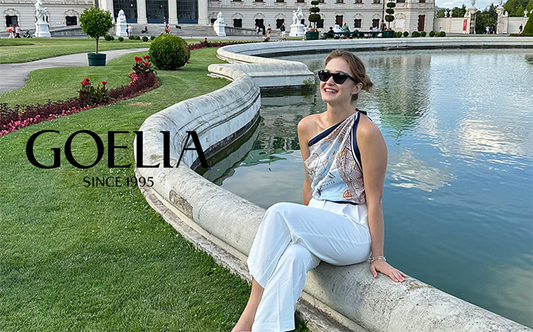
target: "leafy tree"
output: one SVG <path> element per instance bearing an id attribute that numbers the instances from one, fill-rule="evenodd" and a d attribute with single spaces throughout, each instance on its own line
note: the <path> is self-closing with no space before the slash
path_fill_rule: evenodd
<path id="1" fill-rule="evenodd" d="M 439 9 L 437 12 L 437 18 L 444 18 L 445 16 L 446 9 Z"/>
<path id="2" fill-rule="evenodd" d="M 461 8 L 457 7 L 454 7 L 452 10 L 452 17 L 464 17 L 467 11 L 466 6 L 463 4 Z"/>
<path id="3" fill-rule="evenodd" d="M 387 21 L 389 25 L 389 30 L 390 28 L 390 24 L 394 19 L 394 10 L 393 8 L 397 5 L 392 1 L 394 0 L 390 0 L 387 4 L 387 11 L 386 9 L 387 14 L 385 17 L 385 21 Z"/>
<path id="4" fill-rule="evenodd" d="M 524 8 L 528 8 L 531 4 L 531 8 L 533 9 L 533 5 L 532 0 L 509 0 L 504 4 L 504 8 L 509 14 L 509 16 L 514 17 L 523 17 L 524 13 Z M 522 9 L 518 8 L 522 6 Z"/>
<path id="5" fill-rule="evenodd" d="M 314 0 L 310 2 L 312 6 L 309 10 L 311 14 L 310 14 L 308 18 L 309 22 L 312 22 L 313 24 L 314 29 L 316 29 L 317 21 L 318 23 L 321 19 L 320 14 L 317 14 L 320 12 L 320 8 L 318 6 L 319 2 L 318 0 Z"/>
<path id="6" fill-rule="evenodd" d="M 496 6 L 493 5 L 495 4 L 491 4 L 489 8 L 486 8 L 483 12 L 477 11 L 476 16 L 476 33 L 479 34 L 483 34 L 487 26 L 491 27 L 495 30 L 497 19 Z"/>
<path id="7" fill-rule="evenodd" d="M 525 26 L 523 31 L 523 35 L 526 36 L 533 36 L 533 14 L 530 12 L 528 21 Z"/>
<path id="8" fill-rule="evenodd" d="M 113 26 L 112 17 L 109 11 L 105 11 L 93 6 L 90 8 L 86 8 L 80 16 L 80 25 L 84 33 L 91 37 L 96 39 L 96 49 L 95 53 L 98 54 L 98 41 L 99 37 L 104 37 Z"/>

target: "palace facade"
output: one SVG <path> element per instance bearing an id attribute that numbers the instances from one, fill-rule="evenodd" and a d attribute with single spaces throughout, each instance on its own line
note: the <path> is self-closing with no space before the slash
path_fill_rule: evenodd
<path id="1" fill-rule="evenodd" d="M 166 21 L 170 24 L 194 24 L 207 26 L 215 20 L 218 13 L 222 12 L 227 26 L 252 29 L 256 26 L 265 26 L 269 24 L 276 30 L 284 21 L 289 31 L 292 23 L 293 11 L 300 5 L 304 15 L 303 24 L 308 25 L 307 17 L 309 16 L 310 0 L 96 0 L 99 7 L 110 11 L 115 19 L 120 9 L 124 9 L 128 23 L 147 24 L 157 24 Z M 322 19 L 317 26 L 326 30 L 335 25 L 347 23 L 350 29 L 367 30 L 371 27 L 379 27 L 385 15 L 386 0 L 320 0 L 319 8 Z M 395 18 L 390 27 L 397 31 L 434 31 L 435 0 L 396 0 Z M 68 26 L 79 26 L 79 17 L 84 9 L 93 5 L 95 0 L 43 0 L 43 6 L 48 8 L 48 20 L 51 29 Z M 19 24 L 22 29 L 35 29 L 35 15 L 34 0 L 0 0 L 0 11 L 4 19 L 4 26 Z"/>

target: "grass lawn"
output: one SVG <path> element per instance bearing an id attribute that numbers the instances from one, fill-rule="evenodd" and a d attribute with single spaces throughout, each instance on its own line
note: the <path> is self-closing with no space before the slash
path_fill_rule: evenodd
<path id="1" fill-rule="evenodd" d="M 90 38 L 38 38 L 24 39 L 0 39 L 0 63 L 18 63 L 32 61 L 52 57 L 63 55 L 87 52 L 94 52 L 96 43 L 94 39 Z M 99 51 L 149 47 L 151 41 L 144 42 L 141 40 L 137 41 L 126 39 L 120 43 L 117 38 L 113 41 L 105 41 L 102 37 L 99 40 Z M 194 43 L 199 42 L 199 39 L 187 39 L 187 43 Z"/>
<path id="2" fill-rule="evenodd" d="M 13 132 L 0 138 L 0 226 L 2 233 L 0 244 L 0 330 L 5 331 L 185 331 L 189 332 L 230 331 L 245 306 L 250 290 L 248 283 L 215 264 L 207 254 L 196 250 L 150 208 L 137 187 L 87 187 L 83 177 L 133 177 L 133 168 L 108 169 L 106 157 L 91 169 L 77 169 L 67 162 L 63 152 L 65 142 L 72 133 L 81 129 L 96 132 L 107 146 L 107 132 L 122 130 L 131 133 L 118 135 L 116 145 L 125 145 L 128 149 L 117 149 L 117 164 L 133 163 L 133 131 L 138 129 L 146 117 L 179 101 L 197 96 L 225 86 L 229 81 L 207 77 L 207 64 L 221 62 L 215 56 L 216 48 L 193 50 L 190 64 L 178 71 L 158 71 L 162 86 L 136 98 L 35 125 Z M 81 80 L 88 75 L 92 81 L 106 79 L 113 85 L 125 84 L 133 56 L 142 54 L 129 54 L 109 62 L 108 66 L 97 69 L 86 67 L 69 68 L 67 78 L 60 75 L 62 69 L 47 69 L 35 74 L 30 82 L 36 91 L 36 97 L 28 93 L 8 95 L 12 103 L 34 102 L 47 97 L 46 90 L 53 99 L 75 96 Z M 37 140 L 34 150 L 37 160 L 44 164 L 51 164 L 53 159 L 51 148 L 61 148 L 61 167 L 54 169 L 40 169 L 30 164 L 26 155 L 26 144 L 31 134 L 43 130 L 58 130 L 60 134 L 48 133 Z M 75 159 L 82 164 L 90 164 L 95 160 L 96 144 L 84 134 L 74 138 L 72 148 Z M 302 322 L 298 322 L 297 331 L 307 331 Z M 70 94 L 65 86 L 73 86 Z M 38 84 L 43 78 L 46 84 Z"/>

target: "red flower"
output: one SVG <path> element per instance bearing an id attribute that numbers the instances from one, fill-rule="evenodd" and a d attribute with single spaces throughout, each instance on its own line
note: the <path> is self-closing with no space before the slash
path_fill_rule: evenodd
<path id="1" fill-rule="evenodd" d="M 144 65 L 147 67 L 149 66 L 149 62 L 147 61 L 143 63 L 145 64 Z"/>
<path id="2" fill-rule="evenodd" d="M 142 62 L 142 58 L 135 56 L 135 61 L 138 62 Z"/>
<path id="3" fill-rule="evenodd" d="M 143 56 L 143 59 L 149 59 L 150 58 L 149 55 L 145 55 L 147 56 Z"/>
<path id="4" fill-rule="evenodd" d="M 105 85 L 107 84 L 107 81 L 102 81 L 102 84 Z"/>

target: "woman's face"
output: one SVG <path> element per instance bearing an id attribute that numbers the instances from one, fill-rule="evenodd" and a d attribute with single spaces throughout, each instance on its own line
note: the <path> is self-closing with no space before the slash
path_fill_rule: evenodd
<path id="1" fill-rule="evenodd" d="M 331 105 L 339 105 L 346 104 L 351 105 L 351 101 L 352 95 L 358 93 L 361 88 L 361 83 L 357 84 L 352 80 L 348 79 L 342 84 L 336 84 L 331 76 L 327 82 L 320 81 L 320 88 L 322 100 Z M 347 62 L 341 58 L 334 58 L 326 65 L 325 70 L 331 73 L 338 73 L 340 72 L 345 73 L 353 77 L 353 75 Z"/>

